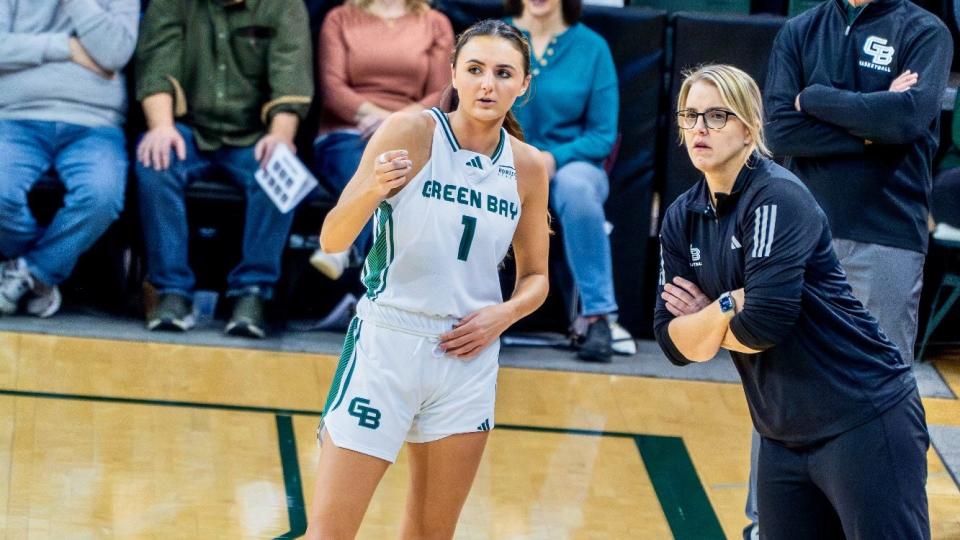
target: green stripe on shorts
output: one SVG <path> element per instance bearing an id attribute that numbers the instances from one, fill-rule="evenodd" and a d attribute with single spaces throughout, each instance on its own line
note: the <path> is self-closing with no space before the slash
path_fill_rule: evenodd
<path id="1" fill-rule="evenodd" d="M 359 336 L 359 319 L 354 317 L 349 326 L 345 338 L 344 343 L 336 371 L 332 381 L 328 396 L 322 414 L 324 417 L 330 410 L 329 408 L 334 399 L 340 392 L 341 383 L 345 371 L 352 357 L 354 356 L 356 341 Z M 344 394 L 349 383 L 349 375 L 343 388 Z"/>

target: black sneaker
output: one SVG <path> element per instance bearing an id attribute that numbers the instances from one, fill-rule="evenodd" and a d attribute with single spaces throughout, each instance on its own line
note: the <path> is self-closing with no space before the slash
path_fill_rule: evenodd
<path id="1" fill-rule="evenodd" d="M 613 353 L 612 344 L 612 336 L 610 327 L 606 318 L 601 317 L 589 325 L 585 337 L 580 346 L 578 353 L 579 358 L 586 361 L 597 362 L 611 362 Z"/>
<path id="2" fill-rule="evenodd" d="M 230 335 L 263 339 L 266 335 L 266 327 L 264 313 L 264 300 L 256 294 L 248 294 L 238 298 L 234 307 L 233 313 L 225 328 L 225 332 Z"/>
<path id="3" fill-rule="evenodd" d="M 195 319 L 190 301 L 181 295 L 173 294 L 161 294 L 156 307 L 147 317 L 146 328 L 150 330 L 163 330 L 184 332 L 194 327 Z"/>

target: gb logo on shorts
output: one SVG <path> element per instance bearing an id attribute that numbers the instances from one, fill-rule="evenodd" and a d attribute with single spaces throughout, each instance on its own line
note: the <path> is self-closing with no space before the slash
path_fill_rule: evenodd
<path id="1" fill-rule="evenodd" d="M 378 409 L 368 406 L 371 400 L 359 397 L 355 397 L 351 402 L 348 411 L 349 415 L 359 418 L 359 426 L 376 430 L 380 425 L 381 412 Z"/>
<path id="2" fill-rule="evenodd" d="M 889 40 L 875 36 L 869 36 L 864 43 L 863 52 L 872 57 L 872 62 L 867 62 L 862 60 L 858 63 L 863 67 L 867 67 L 881 71 L 887 72 L 891 72 L 889 66 L 893 60 L 895 51 L 894 47 L 886 45 Z"/>

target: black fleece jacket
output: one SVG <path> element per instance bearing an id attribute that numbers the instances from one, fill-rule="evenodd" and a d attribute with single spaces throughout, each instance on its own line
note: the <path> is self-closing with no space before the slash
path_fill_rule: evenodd
<path id="1" fill-rule="evenodd" d="M 938 18 L 907 0 L 874 0 L 863 8 L 851 23 L 848 19 L 845 0 L 829 0 L 788 21 L 777 36 L 770 59 L 765 90 L 766 134 L 770 148 L 809 188 L 826 213 L 835 237 L 923 252 L 927 249 L 927 218 L 932 182 L 932 163 L 938 143 L 941 101 L 949 74 L 953 48 L 949 31 Z M 905 92 L 889 92 L 890 83 L 907 69 L 919 74 L 918 84 Z M 794 103 L 799 93 L 802 112 L 796 112 Z"/>
<path id="2" fill-rule="evenodd" d="M 661 231 L 661 283 L 658 292 L 677 275 L 693 282 L 712 300 L 724 292 L 744 288 L 746 300 L 742 309 L 730 322 L 730 329 L 741 343 L 761 352 L 754 354 L 730 353 L 740 374 L 754 423 L 761 435 L 794 446 L 810 445 L 841 433 L 876 417 L 916 388 L 913 373 L 861 303 L 855 299 L 833 249 L 827 219 L 803 184 L 790 172 L 768 159 L 754 158 L 741 171 L 729 196 L 718 195 L 717 209 L 713 209 L 704 179 L 678 198 L 666 212 Z M 674 318 L 658 293 L 654 324 L 657 341 L 672 362 L 680 366 L 689 362 L 671 340 L 667 327 Z"/>

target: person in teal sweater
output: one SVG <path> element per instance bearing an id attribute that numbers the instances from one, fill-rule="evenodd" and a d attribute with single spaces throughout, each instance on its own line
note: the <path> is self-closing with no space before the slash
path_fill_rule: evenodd
<path id="1" fill-rule="evenodd" d="M 505 0 L 506 21 L 521 30 L 530 42 L 533 53 L 529 99 L 517 101 L 513 110 L 524 131 L 526 141 L 541 150 L 551 178 L 550 203 L 562 226 L 565 252 L 581 297 L 581 312 L 589 324 L 578 354 L 582 360 L 609 362 L 612 355 L 610 323 L 618 308 L 614 294 L 610 245 L 605 228 L 604 202 L 609 192 L 609 181 L 603 164 L 612 151 L 616 139 L 619 99 L 616 71 L 608 45 L 600 35 L 578 22 L 582 5 L 582 0 Z"/>

